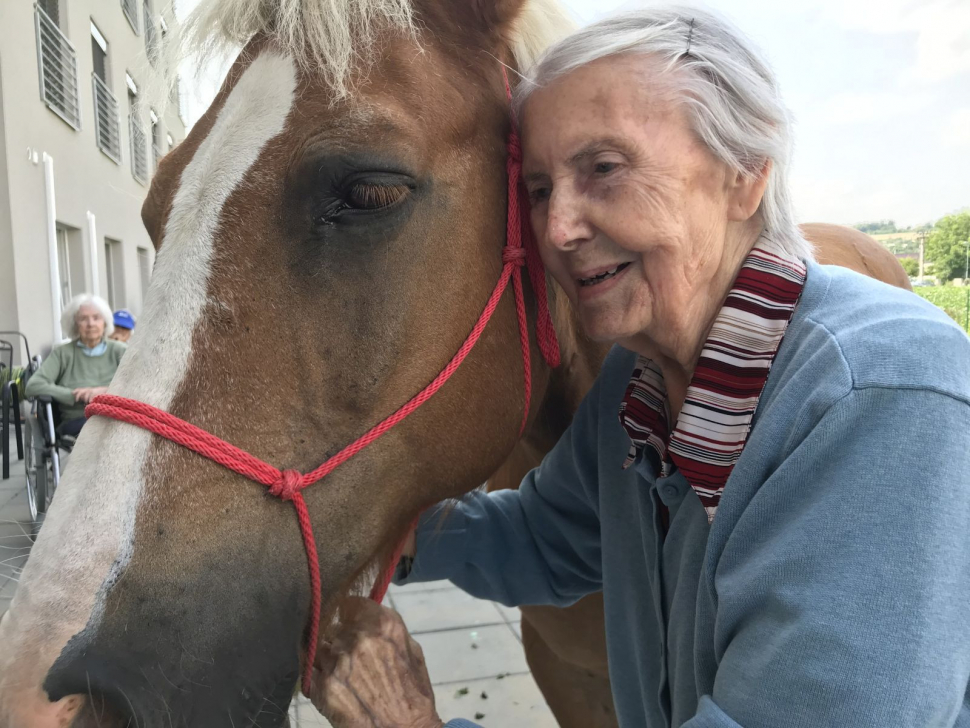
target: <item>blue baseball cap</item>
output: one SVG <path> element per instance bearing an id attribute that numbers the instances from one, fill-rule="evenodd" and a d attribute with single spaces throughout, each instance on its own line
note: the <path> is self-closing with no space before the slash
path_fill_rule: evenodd
<path id="1" fill-rule="evenodd" d="M 136 322 L 134 317 L 127 309 L 121 309 L 113 313 L 113 321 L 114 325 L 120 327 L 128 329 L 134 329 Z"/>

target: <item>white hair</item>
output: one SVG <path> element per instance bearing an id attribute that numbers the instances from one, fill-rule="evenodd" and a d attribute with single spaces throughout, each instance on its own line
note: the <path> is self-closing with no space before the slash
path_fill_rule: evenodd
<path id="1" fill-rule="evenodd" d="M 774 74 L 749 40 L 729 22 L 706 10 L 673 5 L 658 5 L 615 16 L 587 27 L 558 43 L 543 54 L 516 91 L 515 107 L 518 114 L 533 91 L 578 68 L 606 57 L 630 54 L 646 55 L 659 61 L 662 76 L 672 87 L 678 100 L 684 103 L 694 132 L 716 158 L 736 172 L 750 177 L 759 174 L 767 160 L 772 163 L 767 185 L 759 210 L 765 227 L 765 239 L 778 250 L 805 260 L 813 258 L 812 247 L 796 225 L 789 187 L 789 170 L 792 144 L 791 117 L 780 96 Z"/>
<path id="2" fill-rule="evenodd" d="M 77 323 L 77 315 L 81 307 L 87 305 L 96 308 L 101 315 L 105 322 L 104 336 L 108 337 L 114 332 L 113 315 L 110 307 L 106 301 L 98 296 L 86 293 L 75 296 L 71 299 L 64 309 L 61 316 L 61 325 L 64 335 L 72 340 L 78 339 L 80 335 Z"/>
<path id="3" fill-rule="evenodd" d="M 320 73 L 332 89 L 336 101 L 353 93 L 351 80 L 354 73 L 365 70 L 377 58 L 382 34 L 388 31 L 400 33 L 418 43 L 422 27 L 412 0 L 202 0 L 175 31 L 166 51 L 164 87 L 152 89 L 152 95 L 162 104 L 175 83 L 177 70 L 191 57 L 196 68 L 203 68 L 209 60 L 226 60 L 254 37 L 262 33 L 271 38 L 280 52 L 288 53 L 305 68 Z M 507 40 L 518 68 L 530 67 L 542 51 L 574 30 L 575 24 L 557 0 L 526 0 L 519 12 Z"/>

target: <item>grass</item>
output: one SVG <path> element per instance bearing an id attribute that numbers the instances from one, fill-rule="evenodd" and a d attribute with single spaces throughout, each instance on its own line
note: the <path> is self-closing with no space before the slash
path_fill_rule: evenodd
<path id="1" fill-rule="evenodd" d="M 916 293 L 941 309 L 970 334 L 970 328 L 967 321 L 967 305 L 970 298 L 970 287 L 939 286 L 931 287 L 918 287 L 914 289 Z"/>
<path id="2" fill-rule="evenodd" d="M 914 231 L 910 231 L 906 232 L 878 233 L 868 235 L 880 242 L 895 239 L 909 241 L 916 241 L 918 233 Z"/>
<path id="3" fill-rule="evenodd" d="M 22 401 L 24 396 L 22 378 L 24 371 L 22 367 L 13 367 L 12 370 L 5 366 L 0 369 L 0 390 L 12 379 L 17 382 L 18 393 Z"/>

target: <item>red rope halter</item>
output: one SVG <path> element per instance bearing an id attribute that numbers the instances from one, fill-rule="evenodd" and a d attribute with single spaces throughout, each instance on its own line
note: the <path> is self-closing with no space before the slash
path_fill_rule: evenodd
<path id="1" fill-rule="evenodd" d="M 503 267 L 500 277 L 475 325 L 455 355 L 433 381 L 399 409 L 315 469 L 304 474 L 294 470 L 281 470 L 184 420 L 143 402 L 108 394 L 97 396 L 85 409 L 86 417 L 104 416 L 138 426 L 184 447 L 268 488 L 271 495 L 293 503 L 307 554 L 311 591 L 311 610 L 307 654 L 303 676 L 303 693 L 309 694 L 320 623 L 321 593 L 319 562 L 310 518 L 302 490 L 317 482 L 397 425 L 427 401 L 448 381 L 477 343 L 511 280 L 513 287 L 524 369 L 524 409 L 519 434 L 524 431 L 530 409 L 532 385 L 529 336 L 521 273 L 522 265 L 527 266 L 537 304 L 536 336 L 541 353 L 550 367 L 559 366 L 559 349 L 546 297 L 545 273 L 528 224 L 521 219 L 520 210 L 527 207 L 521 182 L 521 150 L 514 124 L 507 143 L 508 204 L 507 241 L 502 253 Z M 370 598 L 379 603 L 383 599 L 404 546 L 403 538 L 371 590 Z M 505 78 L 507 95 L 511 91 Z M 523 247 L 523 235 L 529 244 Z"/>

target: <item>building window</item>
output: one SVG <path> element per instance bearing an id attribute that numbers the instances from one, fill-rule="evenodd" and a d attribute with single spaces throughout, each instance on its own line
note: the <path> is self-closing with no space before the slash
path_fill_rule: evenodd
<path id="1" fill-rule="evenodd" d="M 108 43 L 95 24 L 91 23 L 91 34 L 93 65 L 93 72 L 92 76 L 96 140 L 100 149 L 116 163 L 120 164 L 121 158 L 120 126 L 117 100 L 109 88 L 108 77 L 109 64 L 108 51 Z"/>
<path id="2" fill-rule="evenodd" d="M 154 167 L 157 170 L 161 158 L 165 152 L 162 145 L 162 139 L 161 124 L 157 114 L 153 109 L 150 109 L 152 152 Z"/>
<path id="3" fill-rule="evenodd" d="M 58 278 L 59 276 L 61 303 L 62 310 L 66 306 L 73 296 L 85 290 L 84 273 L 83 245 L 81 230 L 58 223 L 56 229 Z"/>
<path id="4" fill-rule="evenodd" d="M 96 76 L 108 86 L 108 44 L 106 39 L 95 24 L 92 21 L 91 26 L 92 58 L 93 71 Z"/>
<path id="5" fill-rule="evenodd" d="M 151 267 L 149 251 L 145 248 L 137 247 L 137 258 L 140 281 L 142 308 L 143 311 L 149 288 L 151 273 Z"/>
<path id="6" fill-rule="evenodd" d="M 176 74 L 169 90 L 170 94 L 170 101 L 177 105 L 179 102 L 180 94 L 179 83 L 179 79 Z"/>
<path id="7" fill-rule="evenodd" d="M 140 33 L 139 32 L 137 13 L 137 0 L 121 0 L 121 7 L 129 23 L 136 34 Z"/>
<path id="8" fill-rule="evenodd" d="M 143 184 L 147 183 L 148 177 L 148 165 L 146 153 L 146 136 L 139 117 L 138 88 L 130 74 L 126 74 L 126 81 L 128 93 L 129 115 L 129 129 L 131 168 L 133 177 L 139 182 Z"/>
<path id="9" fill-rule="evenodd" d="M 46 15 L 58 28 L 62 28 L 60 17 L 60 0 L 38 0 L 36 4 L 37 8 L 43 11 Z"/>
<path id="10" fill-rule="evenodd" d="M 61 309 L 63 310 L 72 298 L 71 272 L 69 244 L 66 229 L 62 227 L 58 226 L 56 230 L 57 244 L 58 270 L 60 286 Z"/>
<path id="11" fill-rule="evenodd" d="M 145 38 L 146 54 L 150 63 L 155 66 L 157 61 L 159 49 L 159 44 L 158 31 L 156 27 L 154 14 L 150 0 L 144 0 L 143 6 L 144 16 Z"/>
<path id="12" fill-rule="evenodd" d="M 104 253 L 106 272 L 106 289 L 108 304 L 114 310 L 125 307 L 124 292 L 124 278 L 122 254 L 122 246 L 121 241 L 105 238 Z"/>
<path id="13" fill-rule="evenodd" d="M 35 5 L 35 23 L 40 92 L 42 101 L 56 114 L 75 129 L 80 129 L 80 116 L 76 51 L 59 26 L 60 8 L 57 0 L 46 0 Z"/>

